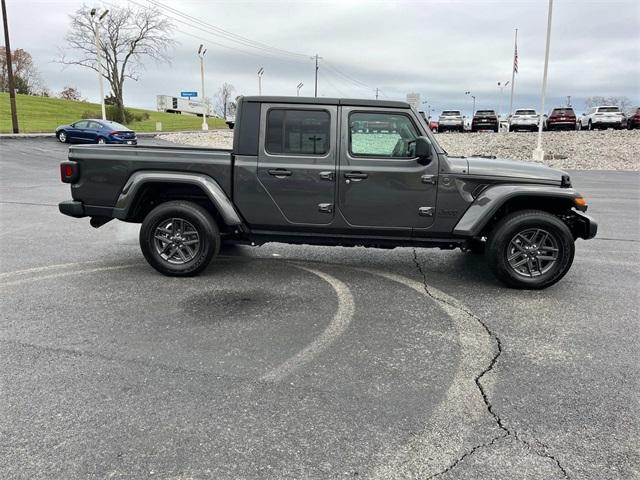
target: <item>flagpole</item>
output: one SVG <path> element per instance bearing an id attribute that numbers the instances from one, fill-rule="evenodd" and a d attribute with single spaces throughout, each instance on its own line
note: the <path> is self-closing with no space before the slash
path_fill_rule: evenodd
<path id="1" fill-rule="evenodd" d="M 513 111 L 513 99 L 514 95 L 515 77 L 515 66 L 517 47 L 517 38 L 518 30 L 516 27 L 515 31 L 514 52 L 512 64 L 512 76 L 511 83 L 510 100 L 509 115 L 511 115 Z"/>
<path id="2" fill-rule="evenodd" d="M 542 89 L 541 96 L 541 108 L 539 118 L 537 146 L 533 153 L 533 159 L 542 162 L 544 159 L 544 152 L 542 149 L 542 142 L 543 120 L 547 80 L 548 66 L 550 42 L 550 37 L 552 18 L 553 0 L 549 0 L 547 25 L 545 54 Z"/>

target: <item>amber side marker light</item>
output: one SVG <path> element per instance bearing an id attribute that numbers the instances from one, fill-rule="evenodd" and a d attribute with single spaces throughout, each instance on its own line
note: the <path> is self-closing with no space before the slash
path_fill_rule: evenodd
<path id="1" fill-rule="evenodd" d="M 588 204 L 586 199 L 582 197 L 576 197 L 574 200 L 574 204 L 578 210 L 582 210 L 583 211 L 587 209 Z"/>

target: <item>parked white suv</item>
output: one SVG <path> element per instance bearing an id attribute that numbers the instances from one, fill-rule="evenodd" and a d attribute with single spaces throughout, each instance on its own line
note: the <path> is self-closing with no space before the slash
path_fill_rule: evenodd
<path id="1" fill-rule="evenodd" d="M 592 130 L 597 128 L 601 129 L 612 128 L 621 129 L 625 124 L 625 118 L 624 114 L 618 106 L 599 106 L 592 108 L 587 112 L 582 115 L 578 121 L 578 128 Z"/>
<path id="2" fill-rule="evenodd" d="M 438 132 L 443 132 L 447 130 L 453 130 L 461 132 L 465 131 L 464 130 L 464 118 L 460 111 L 449 110 L 451 111 L 442 111 L 438 121 Z"/>
<path id="3" fill-rule="evenodd" d="M 526 130 L 534 131 L 538 129 L 539 121 L 539 116 L 534 109 L 518 109 L 509 118 L 509 131 Z"/>

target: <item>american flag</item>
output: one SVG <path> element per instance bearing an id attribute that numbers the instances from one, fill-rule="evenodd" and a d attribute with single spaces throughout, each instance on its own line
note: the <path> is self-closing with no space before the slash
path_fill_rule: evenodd
<path id="1" fill-rule="evenodd" d="M 517 43 L 515 46 L 514 56 L 513 69 L 515 73 L 518 73 L 518 56 Z"/>

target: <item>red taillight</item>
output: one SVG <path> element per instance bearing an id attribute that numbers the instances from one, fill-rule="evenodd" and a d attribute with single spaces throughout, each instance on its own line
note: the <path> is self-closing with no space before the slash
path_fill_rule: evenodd
<path id="1" fill-rule="evenodd" d="M 78 165 L 76 162 L 69 161 L 60 163 L 60 171 L 61 181 L 64 183 L 73 183 L 77 180 L 79 171 L 78 169 Z"/>

